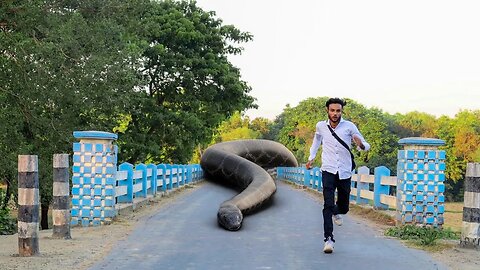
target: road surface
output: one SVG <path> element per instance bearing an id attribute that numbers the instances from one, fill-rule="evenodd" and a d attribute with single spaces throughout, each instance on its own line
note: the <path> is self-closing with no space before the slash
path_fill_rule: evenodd
<path id="1" fill-rule="evenodd" d="M 434 261 L 426 252 L 407 248 L 395 239 L 387 239 L 360 219 L 346 215 L 343 226 L 335 226 L 334 230 L 336 242 L 333 254 L 323 254 L 323 235 L 322 204 L 304 191 L 298 189 L 277 180 L 278 189 L 270 206 L 254 214 L 246 216 L 241 230 L 236 232 L 226 231 L 217 225 L 216 214 L 220 203 L 234 196 L 236 191 L 220 185 L 208 182 L 198 187 L 188 194 L 180 194 L 174 202 L 165 206 L 157 213 L 140 221 L 132 233 L 124 240 L 120 241 L 102 261 L 94 265 L 91 269 L 271 269 L 431 269 L 447 269 L 442 265 Z"/>

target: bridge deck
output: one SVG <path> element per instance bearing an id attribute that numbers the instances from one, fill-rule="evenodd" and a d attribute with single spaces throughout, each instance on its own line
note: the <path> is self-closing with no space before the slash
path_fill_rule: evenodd
<path id="1" fill-rule="evenodd" d="M 156 214 L 139 222 L 136 228 L 126 240 L 120 242 L 104 260 L 95 265 L 90 269 L 357 269 L 445 269 L 443 265 L 437 263 L 425 252 L 407 248 L 396 240 L 386 238 L 360 220 L 348 215 L 344 219 L 344 226 L 334 228 L 337 242 L 334 253 L 329 255 L 323 253 L 322 205 L 314 198 L 277 180 L 278 189 L 272 205 L 255 214 L 245 217 L 242 229 L 236 232 L 225 231 L 216 224 L 216 214 L 219 204 L 235 195 L 236 191 L 210 183 L 206 183 L 190 193 L 178 195 L 177 200 L 163 208 Z"/>

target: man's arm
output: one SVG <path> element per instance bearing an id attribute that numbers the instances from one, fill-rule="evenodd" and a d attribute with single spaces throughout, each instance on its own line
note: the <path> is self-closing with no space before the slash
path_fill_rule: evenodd
<path id="1" fill-rule="evenodd" d="M 316 130 L 310 150 L 310 155 L 307 162 L 306 167 L 308 169 L 312 168 L 312 165 L 322 141 L 322 136 L 320 135 L 318 125 L 317 123 Z"/>
<path id="2" fill-rule="evenodd" d="M 370 146 L 366 141 L 355 125 L 352 126 L 354 126 L 353 130 L 352 135 L 353 140 L 357 146 L 357 149 L 363 151 L 368 151 L 370 148 Z"/>

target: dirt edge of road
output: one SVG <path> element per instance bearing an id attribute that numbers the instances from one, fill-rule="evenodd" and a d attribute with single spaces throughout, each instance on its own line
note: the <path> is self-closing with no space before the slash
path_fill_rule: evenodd
<path id="1" fill-rule="evenodd" d="M 75 227 L 71 228 L 72 240 L 56 239 L 52 238 L 52 230 L 41 230 L 39 236 L 39 243 L 40 255 L 33 257 L 18 257 L 18 235 L 0 235 L 0 267 L 2 270 L 21 269 L 40 269 L 45 270 L 68 269 L 87 269 L 108 254 L 114 245 L 119 241 L 126 238 L 132 231 L 136 224 L 141 218 L 155 214 L 161 208 L 172 202 L 177 197 L 187 194 L 193 190 L 193 187 L 202 185 L 202 181 L 184 186 L 157 197 L 147 199 L 133 209 L 121 210 L 113 223 L 109 225 L 94 227 Z"/>

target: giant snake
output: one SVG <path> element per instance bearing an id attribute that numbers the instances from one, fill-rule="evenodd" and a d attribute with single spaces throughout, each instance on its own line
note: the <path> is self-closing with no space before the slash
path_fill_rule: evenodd
<path id="1" fill-rule="evenodd" d="M 231 199 L 224 202 L 220 206 L 217 215 L 217 221 L 224 228 L 231 231 L 235 231 L 241 228 L 243 220 L 243 215 L 248 213 L 262 205 L 269 200 L 276 190 L 276 186 L 274 181 L 266 169 L 281 166 L 290 166 L 294 167 L 299 166 L 294 156 L 286 147 L 279 143 L 267 140 L 238 140 L 215 144 L 206 149 L 202 156 L 200 164 L 206 174 L 207 178 L 212 178 L 225 180 L 239 187 L 243 191 Z"/>

